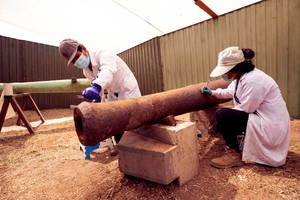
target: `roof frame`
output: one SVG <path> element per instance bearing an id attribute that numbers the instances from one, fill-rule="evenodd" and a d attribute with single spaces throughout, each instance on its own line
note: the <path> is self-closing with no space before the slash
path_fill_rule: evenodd
<path id="1" fill-rule="evenodd" d="M 208 7 L 205 3 L 200 0 L 194 0 L 196 5 L 199 7 L 213 18 L 217 18 L 218 16 L 215 12 Z"/>

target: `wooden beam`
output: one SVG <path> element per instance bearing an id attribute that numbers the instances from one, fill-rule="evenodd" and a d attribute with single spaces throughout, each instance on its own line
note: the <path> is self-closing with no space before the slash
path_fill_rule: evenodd
<path id="1" fill-rule="evenodd" d="M 207 5 L 200 0 L 195 0 L 195 4 L 198 6 L 213 18 L 217 18 L 218 16 L 215 12 L 210 9 Z"/>

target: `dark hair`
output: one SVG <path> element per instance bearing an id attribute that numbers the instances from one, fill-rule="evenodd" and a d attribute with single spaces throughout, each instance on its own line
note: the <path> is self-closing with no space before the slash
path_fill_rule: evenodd
<path id="1" fill-rule="evenodd" d="M 82 46 L 80 44 L 77 48 L 77 51 L 82 52 Z"/>
<path id="2" fill-rule="evenodd" d="M 245 59 L 245 61 L 238 64 L 233 68 L 229 71 L 232 72 L 239 72 L 240 74 L 241 75 L 251 71 L 255 68 L 255 66 L 252 60 L 252 59 L 255 55 L 255 53 L 252 49 L 248 48 L 242 48 L 241 51 L 242 49 Z"/>

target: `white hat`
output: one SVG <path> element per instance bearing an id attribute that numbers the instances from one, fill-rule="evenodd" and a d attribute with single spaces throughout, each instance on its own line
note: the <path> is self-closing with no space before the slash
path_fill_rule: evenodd
<path id="1" fill-rule="evenodd" d="M 241 62 L 245 61 L 244 55 L 242 50 L 238 47 L 228 47 L 219 53 L 218 58 L 218 64 L 212 72 L 211 71 L 210 77 L 215 77 L 220 76 L 226 73 L 231 70 L 234 66 Z"/>

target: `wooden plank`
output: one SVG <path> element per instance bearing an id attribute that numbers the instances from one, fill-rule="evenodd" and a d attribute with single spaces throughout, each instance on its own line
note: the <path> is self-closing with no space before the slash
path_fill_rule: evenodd
<path id="1" fill-rule="evenodd" d="M 23 112 L 18 103 L 14 97 L 12 97 L 11 100 L 11 104 L 15 111 L 16 112 L 17 112 L 19 116 L 28 130 L 30 134 L 34 134 L 34 130 L 33 128 L 27 119 Z"/>
<path id="2" fill-rule="evenodd" d="M 196 0 L 198 1 L 195 1 L 196 6 L 197 5 L 208 14 L 213 18 L 215 18 L 219 16 L 213 11 L 204 3 L 200 0 Z"/>

